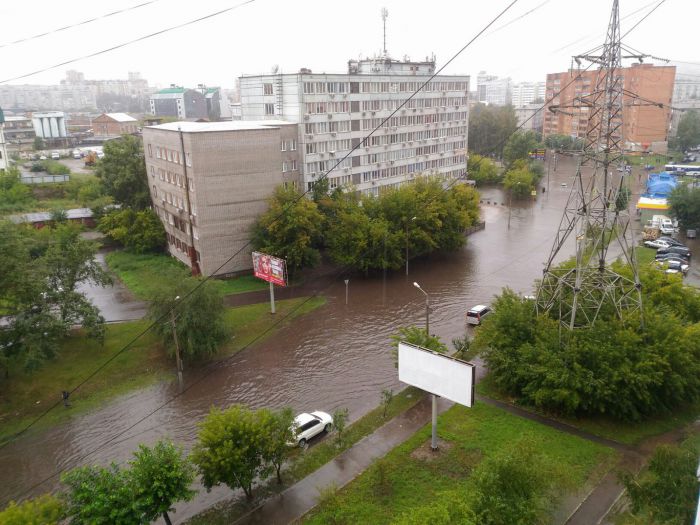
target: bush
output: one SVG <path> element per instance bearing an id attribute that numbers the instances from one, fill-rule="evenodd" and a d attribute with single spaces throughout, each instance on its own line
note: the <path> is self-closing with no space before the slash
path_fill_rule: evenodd
<path id="1" fill-rule="evenodd" d="M 128 250 L 135 253 L 158 252 L 164 248 L 166 239 L 164 228 L 160 220 L 152 210 L 148 209 L 137 211 L 127 208 L 120 210 L 115 210 L 101 217 L 98 223 L 98 229 L 108 237 L 124 246 Z"/>
<path id="2" fill-rule="evenodd" d="M 656 287 L 643 287 L 645 304 L 644 318 L 646 330 L 639 330 L 640 322 L 638 313 L 627 314 L 622 320 L 607 312 L 600 315 L 593 326 L 579 328 L 568 334 L 566 342 L 559 341 L 560 322 L 546 315 L 537 316 L 533 303 L 506 289 L 494 302 L 494 314 L 487 318 L 478 332 L 474 344 L 481 351 L 497 386 L 527 404 L 566 415 L 607 415 L 616 419 L 637 421 L 660 411 L 668 410 L 700 398 L 700 324 L 689 324 L 673 314 L 673 305 L 678 297 L 668 293 L 660 283 Z M 697 294 L 686 293 L 688 317 L 697 315 Z"/>
<path id="3" fill-rule="evenodd" d="M 6 509 L 0 512 L 0 524 L 7 525 L 56 525 L 64 518 L 64 510 L 62 502 L 52 495 L 46 494 L 19 504 L 11 501 Z"/>
<path id="4" fill-rule="evenodd" d="M 490 159 L 473 153 L 469 158 L 468 163 L 468 169 L 469 177 L 476 182 L 477 186 L 484 184 L 501 182 L 503 180 L 503 176 L 494 162 Z"/>

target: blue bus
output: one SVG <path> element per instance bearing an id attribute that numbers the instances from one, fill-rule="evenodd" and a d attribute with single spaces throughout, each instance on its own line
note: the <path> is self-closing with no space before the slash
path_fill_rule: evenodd
<path id="1" fill-rule="evenodd" d="M 664 166 L 664 170 L 671 173 L 687 173 L 700 174 L 700 165 L 690 165 L 672 164 L 668 164 Z"/>

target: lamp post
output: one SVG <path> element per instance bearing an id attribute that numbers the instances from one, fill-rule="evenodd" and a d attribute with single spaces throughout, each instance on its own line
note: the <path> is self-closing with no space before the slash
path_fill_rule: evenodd
<path id="1" fill-rule="evenodd" d="M 180 356 L 179 342 L 177 337 L 175 319 L 176 321 L 175 311 L 174 313 L 175 306 L 170 310 L 171 318 L 171 323 L 172 333 L 174 341 L 175 347 L 176 363 L 178 379 L 179 383 L 181 387 L 183 382 L 183 377 L 182 373 L 183 369 L 182 362 Z M 175 299 L 176 303 L 180 298 L 178 294 Z"/>
<path id="2" fill-rule="evenodd" d="M 408 267 L 409 246 L 408 239 L 408 225 L 410 221 L 416 221 L 416 217 L 414 216 L 408 221 L 406 221 L 406 226 L 405 224 L 406 232 L 406 238 L 405 257 L 406 261 L 405 270 L 407 276 L 409 272 Z"/>
<path id="3" fill-rule="evenodd" d="M 432 423 L 431 446 L 431 451 L 438 451 L 437 436 L 437 395 L 432 394 Z M 426 337 L 429 337 L 429 296 L 426 291 L 422 289 L 418 282 L 414 282 L 413 284 L 418 290 L 424 294 L 425 298 L 426 316 L 425 323 Z"/>

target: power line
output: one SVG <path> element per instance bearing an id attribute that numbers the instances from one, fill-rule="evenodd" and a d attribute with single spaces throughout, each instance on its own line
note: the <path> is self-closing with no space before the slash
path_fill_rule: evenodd
<path id="1" fill-rule="evenodd" d="M 367 140 L 403 107 L 407 103 L 412 99 L 478 38 L 519 0 L 511 0 L 513 1 L 482 29 L 458 51 L 440 68 L 425 81 L 388 116 L 380 123 L 358 144 L 349 151 L 318 179 L 319 182 L 323 180 L 356 150 L 365 145 Z M 86 377 L 75 387 L 69 391 L 69 395 L 73 393 L 90 380 L 120 355 L 127 350 L 139 339 L 149 331 L 194 293 L 226 265 L 244 250 L 249 247 L 252 241 L 250 239 L 227 259 L 207 277 L 202 280 L 190 291 L 183 296 L 180 301 L 172 306 L 160 317 L 140 332 L 125 345 Z M 31 428 L 47 415 L 50 411 L 61 405 L 61 400 L 57 400 L 53 405 L 48 408 L 21 430 L 0 446 L 1 449 Z M 312 191 L 308 189 L 291 202 L 273 219 L 271 224 L 277 223 L 298 201 Z M 248 0 L 234 7 L 239 7 L 256 0 Z M 219 14 L 234 8 L 229 8 L 216 14 Z M 207 15 L 206 18 L 216 15 Z"/>
<path id="2" fill-rule="evenodd" d="M 660 0 L 658 4 L 655 6 L 638 21 L 628 30 L 620 37 L 620 39 L 624 38 L 632 31 L 636 28 L 657 9 L 667 0 Z"/>
<path id="3" fill-rule="evenodd" d="M 89 54 L 78 57 L 28 73 L 4 80 L 0 80 L 0 84 L 2 84 L 32 76 L 73 63 L 107 53 L 154 37 L 178 29 L 209 19 L 234 10 L 256 1 L 257 0 L 246 0 L 240 3 L 210 14 L 166 28 L 108 48 Z"/>
<path id="4" fill-rule="evenodd" d="M 40 38 L 87 24 L 106 18 L 143 7 L 152 4 L 159 2 L 161 0 L 151 0 L 146 2 L 115 11 L 79 22 L 52 30 L 3 44 L 0 44 L 0 48 L 8 47 L 17 44 Z"/>
<path id="5" fill-rule="evenodd" d="M 407 98 L 387 117 L 366 136 L 358 145 L 353 148 L 331 168 L 319 178 L 319 181 L 324 179 L 354 151 L 360 147 L 397 112 L 441 72 L 514 5 L 519 1 L 514 0 L 445 63 Z M 204 279 L 166 312 L 147 327 L 78 384 L 70 392 L 74 392 L 107 366 L 122 353 L 179 305 L 181 304 L 230 261 L 251 244 L 251 240 L 245 244 L 215 270 L 212 274 Z M 127 432 L 181 395 L 194 385 L 190 386 L 173 397 L 129 427 L 84 456 L 79 461 L 98 450 Z M 57 402 L 9 440 L 0 445 L 0 449 L 16 439 L 43 418 L 53 409 L 61 403 Z M 273 219 L 273 223 L 281 219 L 291 208 L 298 201 L 311 191 L 310 188 L 289 204 L 278 216 Z M 59 474 L 63 470 L 59 470 L 48 477 L 29 488 L 25 493 L 30 491 Z M 263 332 L 244 348 L 248 347 L 278 323 L 277 322 Z M 447 191 L 459 179 L 454 179 L 443 191 Z M 535 115 L 533 114 L 521 124 L 517 131 Z M 310 298 L 315 297 L 318 293 L 301 303 L 305 304 Z M 195 384 L 208 375 L 206 374 L 195 383 Z M 341 273 L 347 271 L 344 267 Z"/>

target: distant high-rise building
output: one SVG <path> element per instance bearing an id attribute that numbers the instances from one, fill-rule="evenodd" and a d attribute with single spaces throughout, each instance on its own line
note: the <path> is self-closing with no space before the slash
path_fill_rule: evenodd
<path id="1" fill-rule="evenodd" d="M 150 113 L 155 116 L 169 116 L 181 119 L 206 119 L 212 121 L 231 118 L 229 103 L 223 95 L 220 87 L 209 87 L 200 83 L 195 90 L 174 85 L 169 88 L 163 89 L 150 96 Z"/>
<path id="2" fill-rule="evenodd" d="M 330 188 L 349 187 L 366 194 L 378 195 L 381 187 L 396 187 L 421 175 L 432 175 L 447 179 L 459 178 L 466 171 L 469 76 L 437 76 L 389 119 L 384 120 L 435 72 L 435 58 L 419 62 L 394 60 L 384 55 L 378 58 L 348 61 L 348 73 L 328 74 L 314 74 L 306 67 L 295 74 L 275 74 L 240 77 L 241 112 L 243 120 L 280 119 L 297 124 L 302 158 L 302 179 L 305 189 L 311 188 L 316 181 L 330 170 L 328 178 Z M 381 125 L 380 129 L 362 143 L 370 131 Z M 338 163 L 355 146 L 360 146 L 349 157 Z"/>
<path id="3" fill-rule="evenodd" d="M 700 111 L 700 68 L 686 70 L 677 69 L 673 95 L 673 106 L 670 130 L 670 135 L 675 136 L 681 116 L 687 111 L 692 110 Z"/>
<path id="4" fill-rule="evenodd" d="M 0 172 L 7 170 L 9 164 L 9 160 L 6 147 L 6 141 L 4 133 L 4 129 L 5 119 L 3 110 L 0 107 Z"/>
<path id="5" fill-rule="evenodd" d="M 530 105 L 538 101 L 544 102 L 544 97 L 546 84 L 543 80 L 542 82 L 520 82 L 512 84 L 512 105 L 517 108 Z"/>
<path id="6" fill-rule="evenodd" d="M 500 106 L 508 105 L 512 103 L 512 82 L 510 78 L 499 78 L 498 76 L 488 75 L 482 71 L 477 77 L 477 93 L 478 101 L 485 104 Z"/>
<path id="7" fill-rule="evenodd" d="M 661 107 L 639 101 L 632 105 L 633 99 L 625 94 L 623 98 L 623 122 L 622 137 L 625 149 L 633 151 L 643 151 L 650 150 L 663 153 L 667 150 L 668 133 L 670 121 L 670 109 L 674 88 L 675 66 L 655 66 L 651 64 L 636 64 L 621 70 L 624 80 L 624 88 L 627 92 L 636 94 L 647 101 L 659 102 Z M 588 108 L 584 107 L 563 109 L 555 112 L 549 111 L 549 107 L 573 105 L 575 98 L 588 96 L 596 86 L 597 70 L 575 71 L 547 74 L 546 95 L 548 103 L 544 116 L 543 135 L 562 134 L 574 137 L 584 137 L 588 126 Z"/>

